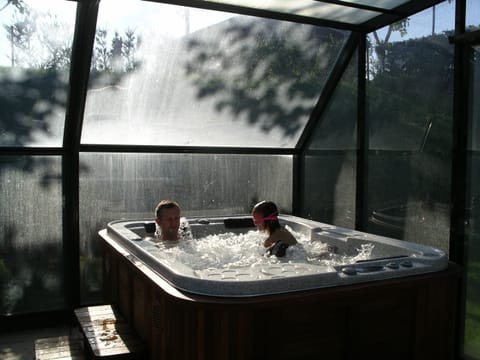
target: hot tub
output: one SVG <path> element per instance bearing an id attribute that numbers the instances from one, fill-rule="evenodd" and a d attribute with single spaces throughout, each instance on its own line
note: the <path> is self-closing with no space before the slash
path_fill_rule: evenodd
<path id="1" fill-rule="evenodd" d="M 239 266 L 196 268 L 187 263 L 182 263 L 168 253 L 161 250 L 153 240 L 150 231 L 153 222 L 140 220 L 127 221 L 123 220 L 110 222 L 107 227 L 107 233 L 138 259 L 176 288 L 189 293 L 223 297 L 249 297 L 292 292 L 395 278 L 428 273 L 444 270 L 448 265 L 448 258 L 444 252 L 434 248 L 357 231 L 308 220 L 293 216 L 283 215 L 279 217 L 280 223 L 308 240 L 302 244 L 306 248 L 317 243 L 323 244 L 334 253 L 337 261 L 327 261 L 323 258 L 316 260 L 314 254 L 306 254 L 306 260 L 291 257 L 263 259 L 253 265 Z M 191 241 L 215 234 L 239 234 L 254 230 L 253 224 L 249 216 L 189 218 L 188 222 L 194 239 L 181 241 Z M 368 249 L 368 256 L 361 258 L 356 257 L 361 249 Z"/>
<path id="2" fill-rule="evenodd" d="M 217 266 L 199 267 L 194 258 L 178 261 L 179 257 L 171 255 L 180 242 L 157 244 L 150 229 L 154 225 L 151 220 L 113 221 L 99 233 L 102 240 L 105 300 L 116 306 L 148 344 L 151 359 L 201 360 L 302 359 L 324 358 L 334 360 L 365 358 L 376 359 L 453 359 L 459 268 L 448 261 L 443 252 L 433 248 L 337 227 L 292 216 L 280 216 L 281 222 L 302 238 L 301 244 L 290 247 L 283 258 L 266 257 L 260 240 L 252 248 L 252 262 L 244 266 Z M 188 240 L 183 244 L 201 243 L 201 238 L 214 234 L 228 233 L 233 237 L 256 231 L 249 216 L 188 218 L 195 240 Z M 321 243 L 334 252 L 326 258 L 345 259 L 343 263 L 325 261 L 325 257 L 318 258 L 309 251 Z M 235 252 L 234 245 L 223 245 L 223 253 Z M 307 261 L 298 256 L 304 249 Z M 358 257 L 361 248 L 369 250 Z"/>

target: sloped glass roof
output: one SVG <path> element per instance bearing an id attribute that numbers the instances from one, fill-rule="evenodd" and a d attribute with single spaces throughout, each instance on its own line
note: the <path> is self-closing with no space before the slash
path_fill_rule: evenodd
<path id="1" fill-rule="evenodd" d="M 103 0 L 100 4 L 96 39 L 83 125 L 82 144 L 249 147 L 294 148 L 305 126 L 349 32 L 322 27 L 227 13 L 128 0 L 121 9 L 115 9 L 116 17 L 111 17 L 115 1 Z M 104 54 L 115 54 L 115 42 L 124 45 L 117 55 L 105 58 Z"/>
<path id="2" fill-rule="evenodd" d="M 70 61 L 76 5 L 74 1 L 49 0 L 33 12 L 26 12 L 11 4 L 0 15 L 6 30 L 34 19 L 43 21 L 40 31 L 30 33 L 38 44 L 35 56 L 19 40 L 9 41 L 8 32 L 0 39 L 0 48 L 4 61 L 0 66 L 0 76 L 9 84 L 3 90 L 9 111 L 0 118 L 0 146 L 26 147 L 33 146 L 62 146 L 62 139 L 78 139 L 81 127 L 81 144 L 132 145 L 257 147 L 291 149 L 298 146 L 336 61 L 352 31 L 369 32 L 442 1 L 438 0 L 321 0 L 263 0 L 124 0 L 121 7 L 115 0 L 100 0 L 85 111 L 82 106 L 69 107 L 68 98 Z M 15 110 L 18 94 L 24 99 L 21 110 Z M 35 83 L 22 80 L 26 75 L 38 78 Z M 38 56 L 39 51 L 51 57 L 44 60 Z M 36 1 L 28 1 L 24 3 L 33 6 Z M 87 80 L 83 73 L 77 80 Z M 82 89 L 75 95 L 83 98 Z M 38 100 L 27 109 L 33 98 Z M 67 12 L 59 4 L 67 5 Z M 72 109 L 66 117 L 66 108 Z M 46 12 L 39 18 L 40 10 Z"/>
<path id="3" fill-rule="evenodd" d="M 267 17 L 288 18 L 293 21 L 320 25 L 366 32 L 385 26 L 438 3 L 444 0 L 320 0 L 262 0 L 175 0 L 146 0 L 150 1 L 163 2 L 220 10 Z"/>
<path id="4" fill-rule="evenodd" d="M 220 1 L 212 1 L 221 3 L 242 6 L 259 9 L 265 9 L 278 12 L 287 13 L 309 17 L 320 19 L 344 22 L 352 24 L 359 24 L 371 19 L 381 14 L 381 12 L 369 9 L 364 9 L 351 7 L 335 3 L 329 3 L 312 0 L 285 1 L 279 0 L 255 1 L 257 0 L 224 0 Z M 406 0 L 400 0 L 396 1 L 386 1 L 387 8 L 384 4 L 379 5 L 383 8 L 391 9 L 393 7 L 406 2 Z M 346 1 L 345 3 L 368 5 L 373 1 Z"/>

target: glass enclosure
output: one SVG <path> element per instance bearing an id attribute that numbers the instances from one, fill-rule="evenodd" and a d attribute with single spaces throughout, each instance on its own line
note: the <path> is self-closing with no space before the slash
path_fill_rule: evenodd
<path id="1" fill-rule="evenodd" d="M 479 55 L 480 1 L 445 1 L 384 27 L 410 8 L 418 8 L 419 1 L 393 0 L 380 2 L 372 0 L 270 2 L 222 0 L 194 2 L 192 7 L 137 0 L 106 0 L 89 2 L 57 0 L 0 1 L 0 287 L 0 319 L 20 315 L 72 310 L 72 306 L 102 302 L 102 253 L 98 232 L 110 221 L 124 219 L 153 219 L 153 210 L 160 199 L 169 198 L 179 201 L 184 216 L 249 214 L 254 203 L 266 199 L 277 202 L 281 212 L 440 248 L 445 251 L 457 241 L 455 224 L 465 222 L 466 286 L 465 355 L 480 360 L 480 297 L 478 279 L 480 260 L 478 210 L 480 190 L 477 179 L 480 174 Z M 468 118 L 468 149 L 458 149 L 454 125 L 463 121 L 453 103 L 458 77 L 454 53 L 472 41 Z M 452 223 L 452 199 L 456 198 L 451 171 L 466 152 L 467 174 L 455 174 L 466 179 L 466 218 Z M 467 37 L 450 37 L 464 25 L 455 21 L 456 10 L 465 10 Z"/>
<path id="2" fill-rule="evenodd" d="M 0 315 L 37 312 L 63 309 L 66 305 L 65 266 L 64 262 L 62 164 L 61 151 L 43 151 L 44 147 L 62 147 L 70 62 L 76 7 L 75 2 L 54 1 L 55 6 L 40 6 L 48 3 L 31 0 L 26 0 L 14 6 L 0 5 L 0 21 L 2 25 L 0 35 L 0 146 L 2 150 L 0 161 Z M 3 151 L 8 147 L 18 149 L 19 153 Z M 21 149 L 40 148 L 33 152 L 26 152 Z"/>
<path id="3" fill-rule="evenodd" d="M 369 149 L 368 160 L 367 204 L 368 222 L 366 226 L 367 231 L 437 247 L 448 252 L 449 240 L 451 185 L 450 177 L 452 156 L 453 46 L 448 41 L 448 36 L 454 32 L 454 17 L 445 15 L 455 13 L 455 3 L 445 2 L 440 5 L 415 15 L 386 29 L 381 29 L 369 35 L 367 99 L 367 120 Z"/>

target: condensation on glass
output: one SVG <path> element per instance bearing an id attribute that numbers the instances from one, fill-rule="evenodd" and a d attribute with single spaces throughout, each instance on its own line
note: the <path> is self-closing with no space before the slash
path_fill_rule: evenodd
<path id="1" fill-rule="evenodd" d="M 105 0 L 100 3 L 99 17 L 87 98 L 82 139 L 82 144 L 135 144 L 196 146 L 269 147 L 294 148 L 349 32 L 295 23 L 155 3 L 126 1 L 120 9 L 116 2 Z M 115 7 L 116 18 L 110 15 Z"/>
<path id="2" fill-rule="evenodd" d="M 98 297 L 101 280 L 101 250 L 96 231 L 113 219 L 134 219 L 139 218 L 154 219 L 154 208 L 161 199 L 173 199 L 179 202 L 184 216 L 202 216 L 244 214 L 250 213 L 253 205 L 259 201 L 268 199 L 276 202 L 283 213 L 292 213 L 293 163 L 292 156 L 280 155 L 158 154 L 122 154 L 82 153 L 80 159 L 83 169 L 80 175 L 80 247 L 85 269 L 82 273 L 82 299 Z"/>
<path id="3" fill-rule="evenodd" d="M 2 28 L 0 35 L 0 103 L 2 111 L 0 115 L 0 146 L 30 147 L 35 146 L 62 146 L 68 84 L 69 68 L 76 9 L 75 1 L 51 1 L 26 0 L 21 2 L 12 2 L 6 5 L 1 4 L 0 21 Z"/>
<path id="4" fill-rule="evenodd" d="M 16 314 L 61 309 L 66 305 L 63 280 L 62 201 L 61 178 L 61 158 L 54 156 L 1 156 L 0 161 L 0 220 L 0 315 Z"/>
<path id="5" fill-rule="evenodd" d="M 453 45 L 449 43 L 447 33 L 454 30 L 455 3 L 445 2 L 413 16 L 406 20 L 369 34 L 369 45 L 367 75 L 367 123 L 369 145 L 367 191 L 368 201 L 366 231 L 433 246 L 448 252 L 450 224 L 452 127 L 453 81 Z"/>

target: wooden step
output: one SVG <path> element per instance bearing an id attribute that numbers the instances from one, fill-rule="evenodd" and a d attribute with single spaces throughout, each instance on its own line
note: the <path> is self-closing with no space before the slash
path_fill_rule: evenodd
<path id="1" fill-rule="evenodd" d="M 85 347 L 91 357 L 95 359 L 105 358 L 114 359 L 145 359 L 146 347 L 145 342 L 141 340 L 134 330 L 121 314 L 120 312 L 110 305 L 102 305 L 98 306 L 84 307 L 75 310 L 75 314 L 85 339 Z"/>

